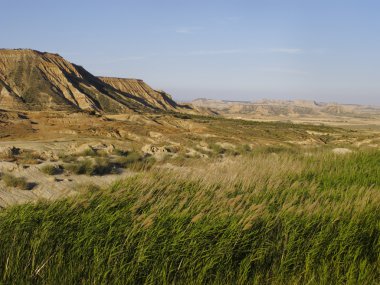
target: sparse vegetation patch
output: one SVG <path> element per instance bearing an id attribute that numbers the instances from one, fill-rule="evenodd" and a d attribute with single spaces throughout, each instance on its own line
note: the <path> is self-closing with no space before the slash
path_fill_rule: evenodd
<path id="1" fill-rule="evenodd" d="M 1 177 L 0 177 L 5 184 L 6 186 L 11 187 L 18 188 L 23 190 L 27 190 L 29 189 L 29 185 L 27 182 L 26 178 L 22 177 L 17 177 L 11 174 L 7 173 L 6 174 L 2 174 Z"/>

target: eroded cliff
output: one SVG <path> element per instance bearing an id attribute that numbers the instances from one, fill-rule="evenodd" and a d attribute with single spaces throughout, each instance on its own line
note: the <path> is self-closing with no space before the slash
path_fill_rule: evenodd
<path id="1" fill-rule="evenodd" d="M 82 67 L 69 62 L 57 54 L 48 53 L 25 49 L 14 50 L 0 49 L 0 109 L 46 111 L 53 110 L 82 110 L 103 113 L 117 113 L 171 111 L 192 111 L 191 107 L 177 104 L 164 92 L 155 91 L 141 80 L 130 80 L 114 78 L 98 78 L 87 71 Z"/>

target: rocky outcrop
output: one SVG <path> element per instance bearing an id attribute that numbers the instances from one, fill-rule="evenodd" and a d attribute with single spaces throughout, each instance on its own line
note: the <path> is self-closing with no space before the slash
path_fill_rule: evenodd
<path id="1" fill-rule="evenodd" d="M 125 112 L 138 107 L 138 102 L 128 101 L 123 94 L 119 94 L 82 68 L 70 63 L 57 54 L 44 53 L 32 50 L 0 50 L 0 107 L 6 109 L 31 110 L 87 110 L 99 112 Z"/>
<path id="2" fill-rule="evenodd" d="M 173 101 L 165 92 L 155 91 L 142 81 L 138 80 L 128 80 L 108 78 L 98 79 L 83 68 L 67 61 L 59 55 L 31 50 L 14 50 L 0 49 L 0 109 L 45 111 L 50 110 L 83 110 L 100 113 L 123 113 L 169 111 L 180 111 L 193 110 L 188 106 L 182 106 Z"/>

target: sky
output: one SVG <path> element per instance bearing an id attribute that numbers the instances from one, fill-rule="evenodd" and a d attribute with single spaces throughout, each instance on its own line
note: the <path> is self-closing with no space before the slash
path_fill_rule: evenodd
<path id="1" fill-rule="evenodd" d="M 63 1 L 35 0 L 0 0 L 1 6 L 0 29 L 0 48 L 30 48 L 42 51 L 58 53 L 70 61 L 82 66 L 95 75 L 112 76 L 142 79 L 156 89 L 163 89 L 180 101 L 187 101 L 198 98 L 253 101 L 263 99 L 301 99 L 328 102 L 351 103 L 380 105 L 380 1 L 376 0 L 140 0 L 129 1 L 67 0 Z"/>

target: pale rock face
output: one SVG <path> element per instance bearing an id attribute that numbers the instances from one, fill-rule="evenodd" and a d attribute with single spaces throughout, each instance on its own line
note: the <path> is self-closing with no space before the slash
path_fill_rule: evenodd
<path id="1" fill-rule="evenodd" d="M 86 143 L 79 146 L 74 146 L 74 150 L 73 153 L 78 154 L 83 154 L 83 153 L 95 151 L 95 152 L 100 151 L 108 154 L 112 154 L 115 150 L 115 146 L 112 144 L 96 143 L 98 144 L 90 144 Z"/>
<path id="2" fill-rule="evenodd" d="M 99 144 L 91 145 L 91 148 L 95 150 L 96 151 L 102 151 L 108 154 L 110 154 L 114 152 L 115 150 L 115 146 L 112 144 L 106 145 L 108 144 L 101 143 L 97 143 Z"/>
<path id="3" fill-rule="evenodd" d="M 150 133 L 149 131 L 149 135 L 150 137 L 159 139 L 163 137 L 163 134 L 156 132 L 151 131 Z"/>
<path id="4" fill-rule="evenodd" d="M 89 144 L 84 144 L 79 146 L 74 149 L 73 153 L 78 154 L 82 154 L 86 152 L 94 151 L 94 148 Z"/>
<path id="5" fill-rule="evenodd" d="M 160 147 L 152 145 L 146 145 L 142 147 L 142 150 L 144 153 L 153 155 L 158 154 L 168 153 L 168 150 L 164 147 Z"/>
<path id="6" fill-rule="evenodd" d="M 0 49 L 0 108 L 12 110 L 52 111 L 76 111 L 83 110 L 97 113 L 120 114 L 134 114 L 142 112 L 170 111 L 181 112 L 197 112 L 189 106 L 180 105 L 175 102 L 164 92 L 155 91 L 141 80 L 112 78 L 99 78 L 91 74 L 81 67 L 67 61 L 59 55 L 31 50 L 14 50 Z"/>
<path id="7" fill-rule="evenodd" d="M 75 69 L 70 70 L 68 66 L 60 61 L 54 60 L 52 63 L 48 62 L 42 62 L 39 66 L 40 70 L 42 70 L 49 81 L 53 83 L 54 87 L 62 93 L 66 99 L 72 103 L 73 105 L 77 105 L 80 109 L 87 110 L 94 110 L 99 111 L 95 103 L 91 98 L 74 87 L 72 83 L 68 81 L 64 73 L 65 72 L 72 73 L 80 78 L 82 78 Z M 63 70 L 59 68 L 63 65 Z"/>
<path id="8" fill-rule="evenodd" d="M 49 160 L 54 161 L 59 159 L 59 155 L 56 153 L 52 151 L 45 151 L 41 153 L 41 157 L 45 160 Z"/>
<path id="9" fill-rule="evenodd" d="M 159 161 L 164 159 L 165 156 L 169 154 L 168 150 L 164 147 L 160 147 L 152 145 L 149 144 L 142 147 L 142 151 L 145 155 L 149 155 L 152 156 Z"/>

